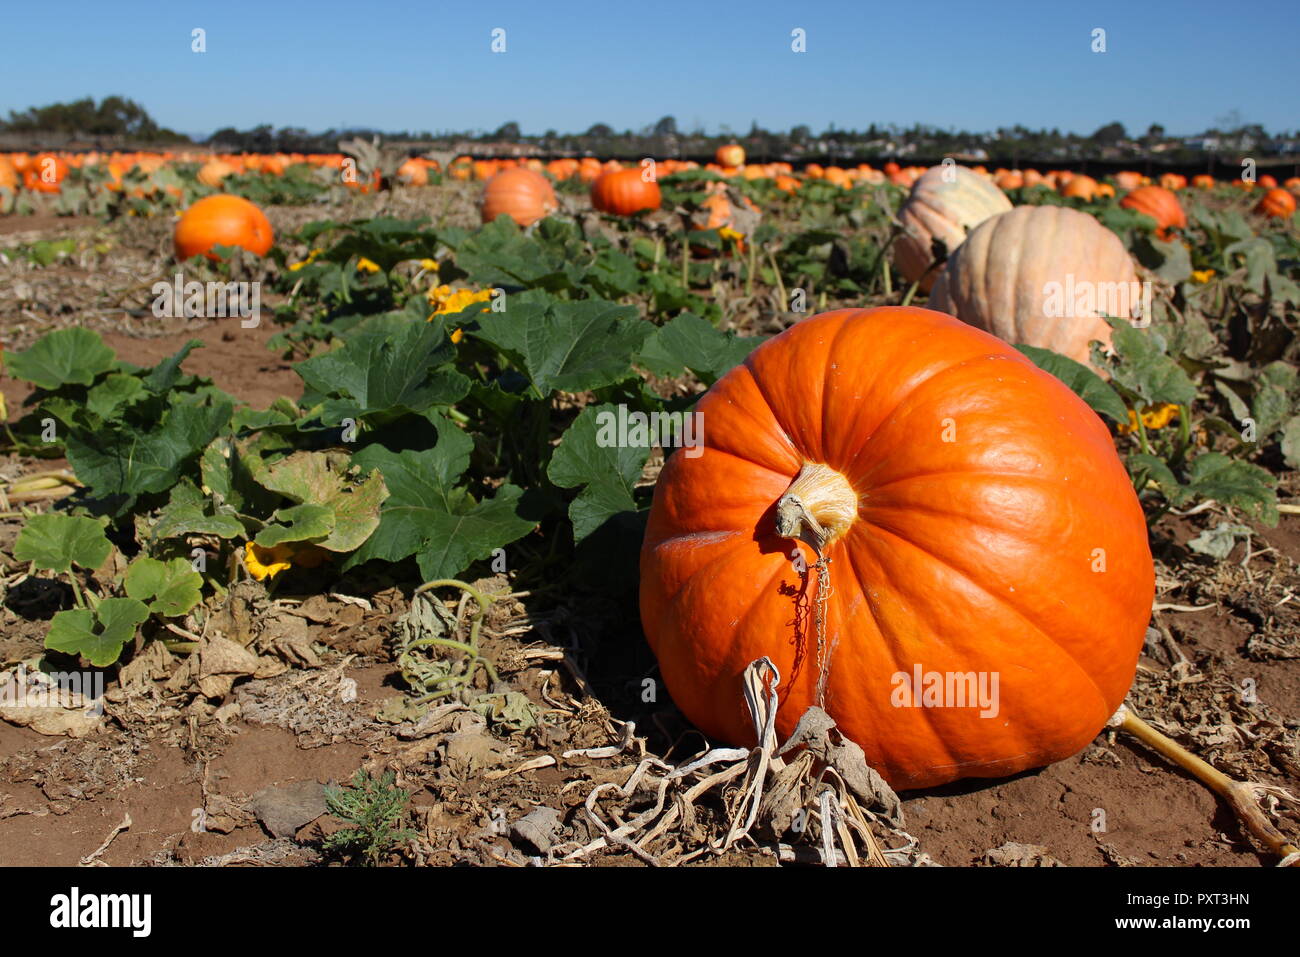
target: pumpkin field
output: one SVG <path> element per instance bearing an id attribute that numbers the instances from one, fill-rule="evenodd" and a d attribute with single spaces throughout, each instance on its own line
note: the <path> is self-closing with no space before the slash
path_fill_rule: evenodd
<path id="1" fill-rule="evenodd" d="M 728 136 L 702 155 L 470 147 L 449 151 L 354 135 L 320 151 L 165 144 L 146 146 L 0 148 L 0 865 L 50 866 L 537 867 L 624 866 L 1270 867 L 1300 865 L 1300 174 L 1290 161 L 1219 166 L 982 160 L 975 155 L 781 156 L 754 136 Z"/>

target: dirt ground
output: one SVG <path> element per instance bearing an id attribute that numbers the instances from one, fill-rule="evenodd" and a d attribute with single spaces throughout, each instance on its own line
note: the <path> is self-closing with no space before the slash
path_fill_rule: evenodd
<path id="1" fill-rule="evenodd" d="M 485 632 L 486 654 L 497 662 L 503 685 L 481 691 L 524 693 L 542 716 L 536 727 L 510 732 L 454 707 L 435 727 L 375 713 L 401 696 L 392 640 L 396 619 L 409 609 L 409 595 L 387 582 L 358 578 L 343 580 L 316 606 L 295 599 L 310 583 L 279 589 L 274 614 L 303 620 L 312 665 L 238 683 L 218 702 L 166 691 L 164 684 L 110 705 L 104 729 L 81 738 L 47 736 L 0 721 L 0 865 L 314 864 L 323 861 L 322 839 L 341 825 L 321 807 L 320 784 L 347 781 L 358 768 L 393 770 L 411 797 L 415 837 L 402 861 L 430 864 L 527 865 L 548 853 L 521 822 L 538 806 L 558 812 L 551 860 L 600 836 L 583 807 L 594 786 L 625 782 L 639 760 L 631 749 L 606 758 L 565 753 L 618 744 L 631 720 L 651 753 L 682 761 L 704 745 L 667 701 L 641 703 L 640 676 L 657 674 L 633 615 L 585 596 L 516 597 L 494 604 Z M 1300 788 L 1300 517 L 1290 514 L 1217 563 L 1188 551 L 1186 541 L 1217 521 L 1206 513 L 1167 517 L 1156 526 L 1157 592 L 1169 640 L 1149 642 L 1131 700 L 1139 712 L 1222 769 L 1266 784 Z M 1126 737 L 1101 736 L 1081 754 L 1047 768 L 998 781 L 972 781 L 903 796 L 904 831 L 917 842 L 909 862 L 952 866 L 1013 863 L 1100 866 L 1265 866 L 1274 863 L 1245 837 L 1235 817 L 1206 789 Z M 184 364 L 257 408 L 300 388 L 290 363 L 264 348 L 275 327 L 235 330 L 219 321 L 171 321 L 140 314 L 141 296 L 122 293 L 162 272 L 168 223 L 102 226 L 85 220 L 11 221 L 0 220 L 0 247 L 35 238 L 73 236 L 114 245 L 112 271 L 70 261 L 42 269 L 1 266 L 0 347 L 23 348 L 48 329 L 77 322 L 98 330 L 121 357 L 141 365 L 158 361 L 192 336 L 205 342 Z M 0 616 L 0 668 L 36 656 L 60 595 L 31 582 L 5 590 Z M 0 557 L 6 582 L 21 576 L 7 558 L 20 522 L 0 517 Z M 0 476 L 10 479 L 62 463 L 0 457 Z M 278 231 L 325 213 L 315 208 L 270 211 Z M 771 856 L 742 845 L 720 863 L 775 864 Z M 638 858 L 619 847 L 581 858 L 599 864 L 636 864 Z M 1287 834 L 1300 834 L 1300 808 L 1281 806 L 1275 819 Z M 0 379 L 12 416 L 27 396 L 21 383 Z M 528 587 L 502 576 L 487 584 L 500 593 Z M 1279 497 L 1294 502 L 1298 491 L 1292 474 Z"/>

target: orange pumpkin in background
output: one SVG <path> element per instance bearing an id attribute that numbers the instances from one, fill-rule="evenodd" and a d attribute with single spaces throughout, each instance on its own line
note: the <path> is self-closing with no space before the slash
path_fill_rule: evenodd
<path id="1" fill-rule="evenodd" d="M 1173 229 L 1185 229 L 1187 225 L 1186 216 L 1176 196 L 1170 190 L 1160 186 L 1149 185 L 1140 187 L 1127 194 L 1120 202 L 1120 206 L 1148 215 L 1158 223 L 1158 236 L 1163 239 L 1168 239 Z"/>
<path id="2" fill-rule="evenodd" d="M 1169 173 L 1165 173 L 1160 176 L 1159 181 L 1159 185 L 1164 188 L 1173 191 L 1179 190 L 1187 188 L 1188 182 L 1186 177 L 1179 174 Z"/>
<path id="3" fill-rule="evenodd" d="M 1269 174 L 1263 174 L 1258 177 L 1257 184 L 1260 188 L 1269 189 L 1278 188 L 1278 183 L 1276 178 Z"/>
<path id="4" fill-rule="evenodd" d="M 1255 207 L 1255 212 L 1270 218 L 1286 218 L 1291 216 L 1296 212 L 1297 206 L 1296 200 L 1292 193 L 1285 189 L 1276 187 L 1269 190 Z"/>
<path id="5" fill-rule="evenodd" d="M 1140 173 L 1133 171 L 1122 171 L 1114 174 L 1114 179 L 1117 186 L 1121 189 L 1132 190 L 1142 186 L 1144 177 Z"/>
<path id="6" fill-rule="evenodd" d="M 218 159 L 213 159 L 202 166 L 197 174 L 198 180 L 205 185 L 214 188 L 220 188 L 224 179 L 229 176 L 236 174 L 236 169 L 228 163 Z"/>
<path id="7" fill-rule="evenodd" d="M 673 453 L 658 478 L 641 553 L 641 618 L 667 688 L 683 713 L 711 739 L 742 745 L 756 743 L 740 680 L 749 663 L 766 656 L 780 672 L 777 740 L 786 740 L 809 705 L 822 704 L 843 734 L 863 748 L 867 762 L 896 789 L 925 788 L 967 777 L 1000 777 L 1063 759 L 1085 748 L 1121 704 L 1132 682 L 1150 614 L 1155 579 L 1144 515 L 1104 423 L 1073 392 L 1002 341 L 949 317 L 918 308 L 845 309 L 805 319 L 759 347 L 708 390 L 696 407 L 708 439 L 696 457 Z M 994 715 L 975 706 L 924 707 L 916 678 L 969 673 L 999 679 Z M 1104 575 L 1095 569 L 1098 550 L 1107 557 Z M 825 582 L 813 564 L 827 558 Z"/>
<path id="8" fill-rule="evenodd" d="M 1077 198 L 1087 201 L 1094 199 L 1098 192 L 1098 182 L 1091 177 L 1081 174 L 1074 174 L 1060 187 L 1060 195 L 1069 198 Z"/>
<path id="9" fill-rule="evenodd" d="M 398 168 L 396 174 L 398 181 L 408 186 L 427 186 L 429 181 L 429 175 L 427 163 L 416 156 L 406 159 Z"/>
<path id="10" fill-rule="evenodd" d="M 482 222 L 488 223 L 505 213 L 520 227 L 530 226 L 558 208 L 558 202 L 550 182 L 541 173 L 522 167 L 517 167 L 496 173 L 485 185 L 481 205 Z"/>
<path id="11" fill-rule="evenodd" d="M 220 258 L 210 251 L 214 245 L 237 246 L 257 255 L 266 255 L 273 243 L 273 230 L 267 217 L 256 205 L 241 197 L 225 194 L 218 194 L 198 200 L 183 213 L 174 230 L 174 246 L 177 259 L 182 261 L 201 254 L 214 261 Z"/>
<path id="12" fill-rule="evenodd" d="M 745 163 L 745 150 L 740 145 L 732 143 L 718 147 L 715 153 L 715 162 L 722 167 L 742 167 Z"/>
<path id="13" fill-rule="evenodd" d="M 657 209 L 661 206 L 661 192 L 656 180 L 646 180 L 643 169 L 631 168 L 603 173 L 591 186 L 591 201 L 594 208 L 602 212 L 622 216 L 628 216 L 641 211 Z"/>
<path id="14" fill-rule="evenodd" d="M 1193 177 L 1192 182 L 1192 187 L 1200 189 L 1211 189 L 1215 187 L 1216 183 L 1213 176 L 1206 174 L 1198 174 Z"/>

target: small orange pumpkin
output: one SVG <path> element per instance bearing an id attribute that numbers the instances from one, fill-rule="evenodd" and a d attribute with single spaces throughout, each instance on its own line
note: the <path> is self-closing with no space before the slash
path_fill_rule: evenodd
<path id="1" fill-rule="evenodd" d="M 1297 206 L 1295 197 L 1285 189 L 1276 187 L 1269 190 L 1261 199 L 1255 208 L 1255 212 L 1270 218 L 1286 218 L 1291 216 L 1296 212 Z"/>
<path id="2" fill-rule="evenodd" d="M 740 145 L 732 143 L 719 147 L 715 153 L 715 162 L 722 167 L 742 167 L 745 163 L 745 150 Z"/>
<path id="3" fill-rule="evenodd" d="M 1157 222 L 1158 228 L 1157 235 L 1163 239 L 1169 239 L 1172 229 L 1185 229 L 1187 224 L 1185 214 L 1176 196 L 1170 190 L 1160 186 L 1149 185 L 1140 187 L 1127 194 L 1120 202 L 1121 206 L 1149 216 Z"/>
<path id="4" fill-rule="evenodd" d="M 550 183 L 542 174 L 524 167 L 516 167 L 501 171 L 492 177 L 485 186 L 481 206 L 482 221 L 488 224 L 504 213 L 522 227 L 530 226 L 555 210 L 558 206 L 554 191 Z"/>
<path id="5" fill-rule="evenodd" d="M 629 168 L 604 173 L 592 184 L 591 199 L 593 207 L 602 212 L 620 216 L 627 216 L 646 210 L 658 209 L 661 203 L 661 192 L 656 180 L 646 180 L 643 169 Z"/>

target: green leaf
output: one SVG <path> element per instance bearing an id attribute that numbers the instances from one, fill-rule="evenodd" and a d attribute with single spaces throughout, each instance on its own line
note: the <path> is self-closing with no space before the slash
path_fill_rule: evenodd
<path id="1" fill-rule="evenodd" d="M 75 326 L 49 333 L 25 351 L 7 354 L 6 359 L 9 374 L 16 378 L 27 380 L 44 389 L 55 390 L 66 384 L 90 385 L 98 375 L 111 369 L 116 359 L 112 350 L 104 344 L 99 334 L 91 330 Z"/>
<path id="2" fill-rule="evenodd" d="M 1173 504 L 1178 504 L 1186 499 L 1186 491 L 1163 459 L 1149 453 L 1133 452 L 1126 457 L 1125 463 L 1130 475 L 1135 478 L 1144 474 L 1158 485 L 1165 497 Z"/>
<path id="3" fill-rule="evenodd" d="M 1293 469 L 1300 469 L 1300 415 L 1295 415 L 1284 424 L 1282 431 L 1281 450 L 1286 464 Z"/>
<path id="4" fill-rule="evenodd" d="M 554 484 L 562 488 L 583 488 L 568 508 L 576 542 L 580 542 L 613 516 L 623 512 L 636 510 L 633 489 L 649 456 L 652 446 L 648 436 L 645 444 L 620 443 L 620 438 L 635 438 L 629 428 L 625 437 L 618 434 L 619 407 L 607 405 L 586 407 L 564 434 L 548 468 L 548 476 Z"/>
<path id="5" fill-rule="evenodd" d="M 767 337 L 741 337 L 730 331 L 722 333 L 706 320 L 692 313 L 685 312 L 651 333 L 633 360 L 655 374 L 668 376 L 680 374 L 683 369 L 689 369 L 707 385 L 711 385 L 726 372 L 743 361 Z"/>
<path id="6" fill-rule="evenodd" d="M 105 667 L 117 661 L 125 645 L 134 639 L 137 627 L 149 618 L 149 609 L 142 601 L 129 597 L 103 599 L 95 610 L 80 608 L 60 612 L 55 615 L 45 641 L 45 647 L 70 654 L 80 654 L 96 667 Z"/>
<path id="7" fill-rule="evenodd" d="M 1107 416 L 1117 423 L 1128 423 L 1128 410 L 1121 397 L 1099 376 L 1082 363 L 1047 349 L 1022 344 L 1015 347 L 1040 368 L 1058 378 L 1096 412 Z"/>
<path id="8" fill-rule="evenodd" d="M 231 510 L 216 504 L 210 497 L 206 496 L 186 478 L 173 489 L 168 504 L 161 509 L 151 531 L 153 541 L 160 541 L 192 535 L 211 535 L 224 539 L 242 538 L 245 533 L 244 526 Z"/>
<path id="9" fill-rule="evenodd" d="M 1184 281 L 1190 277 L 1192 272 L 1192 265 L 1188 250 L 1181 242 L 1161 240 L 1152 235 L 1136 236 L 1133 242 L 1133 254 L 1140 264 L 1149 269 L 1166 282 L 1174 284 Z"/>
<path id="10" fill-rule="evenodd" d="M 333 509 L 325 505 L 303 504 L 275 511 L 272 520 L 283 524 L 266 526 L 255 538 L 256 544 L 266 549 L 285 542 L 299 542 L 326 538 L 335 527 L 336 519 Z"/>
<path id="11" fill-rule="evenodd" d="M 100 522 L 90 518 L 55 513 L 32 516 L 20 532 L 14 547 L 13 557 L 21 563 L 34 562 L 37 568 L 59 573 L 69 572 L 74 564 L 85 569 L 96 569 L 107 559 L 112 547 Z"/>
<path id="12" fill-rule="evenodd" d="M 174 558 L 167 562 L 143 556 L 132 562 L 124 578 L 124 589 L 129 597 L 147 603 L 150 612 L 165 617 L 180 617 L 192 610 L 201 600 L 202 577 L 185 558 Z"/>
<path id="13" fill-rule="evenodd" d="M 1269 472 L 1248 462 L 1232 459 L 1220 453 L 1211 452 L 1201 455 L 1192 462 L 1189 472 L 1188 490 L 1197 496 L 1240 508 L 1259 520 L 1274 527 L 1278 521 L 1277 499 L 1273 487 L 1276 481 Z"/>
<path id="14" fill-rule="evenodd" d="M 375 444 L 359 451 L 352 460 L 360 467 L 381 474 L 391 494 L 382 508 L 378 530 L 344 563 L 344 570 L 373 558 L 396 563 L 414 554 L 425 580 L 457 576 L 475 561 L 489 557 L 495 549 L 525 536 L 535 525 L 516 511 L 523 491 L 509 484 L 498 488 L 493 498 L 476 501 L 466 490 L 454 484 L 467 466 L 473 439 L 448 420 L 436 420 L 439 438 L 433 449 L 394 452 Z"/>
<path id="15" fill-rule="evenodd" d="M 276 514 L 282 519 L 298 523 L 288 537 L 282 532 L 270 532 L 265 542 L 260 534 L 256 543 L 268 547 L 277 541 L 295 541 L 311 538 L 318 547 L 337 552 L 349 552 L 360 546 L 379 526 L 381 505 L 390 495 L 382 473 L 371 474 L 363 480 L 345 472 L 350 464 L 345 454 L 301 451 L 293 454 L 271 466 L 259 480 L 263 486 L 284 496 L 299 505 L 315 506 L 326 511 L 285 509 Z"/>
<path id="16" fill-rule="evenodd" d="M 126 407 L 146 394 L 146 388 L 137 376 L 117 373 L 113 373 L 91 388 L 87 394 L 86 405 L 89 410 L 104 419 L 117 418 Z"/>
<path id="17" fill-rule="evenodd" d="M 411 322 L 395 330 L 381 327 L 360 331 L 348 338 L 342 347 L 299 363 L 295 368 L 306 384 L 322 396 L 336 396 L 336 401 L 328 403 L 324 420 L 327 425 L 337 425 L 343 418 L 377 412 L 422 412 L 436 405 L 450 405 L 468 393 L 470 381 L 451 367 L 444 368 L 456 354 L 441 323 Z"/>
<path id="18" fill-rule="evenodd" d="M 163 492 L 178 481 L 185 466 L 227 426 L 233 409 L 233 403 L 223 401 L 210 406 L 174 403 L 154 429 L 145 431 L 119 424 L 96 430 L 78 430 L 69 435 L 66 443 L 68 460 L 79 477 L 97 498 L 115 503 L 115 515 L 123 514 L 141 494 Z"/>
<path id="19" fill-rule="evenodd" d="M 636 307 L 622 306 L 601 300 L 557 301 L 524 294 L 511 297 L 506 312 L 480 316 L 477 330 L 466 331 L 500 349 L 524 372 L 542 397 L 555 390 L 578 392 L 600 388 L 618 382 L 632 374 L 630 358 L 655 328 L 639 319 Z"/>
<path id="20" fill-rule="evenodd" d="M 1111 372 L 1113 382 L 1141 398 L 1146 406 L 1167 402 L 1182 405 L 1190 405 L 1196 398 L 1196 387 L 1181 367 L 1165 353 L 1166 344 L 1162 336 L 1153 328 L 1136 329 L 1125 319 L 1109 319 L 1112 330 L 1112 342 L 1119 360 L 1101 358 L 1095 349 L 1093 363 Z"/>
<path id="21" fill-rule="evenodd" d="M 191 339 L 175 354 L 159 363 L 144 377 L 144 386 L 154 393 L 163 394 L 174 388 L 181 377 L 180 365 L 195 348 L 203 347 L 202 341 L 197 339 Z"/>

